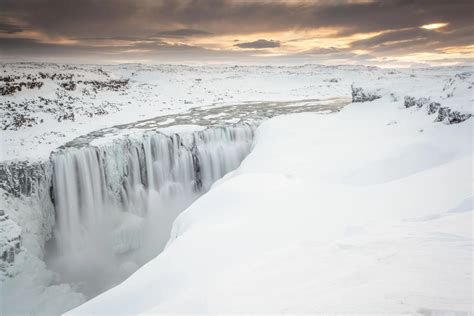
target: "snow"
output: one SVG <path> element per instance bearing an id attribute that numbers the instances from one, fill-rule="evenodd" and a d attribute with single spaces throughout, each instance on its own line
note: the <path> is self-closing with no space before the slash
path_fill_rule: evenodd
<path id="1" fill-rule="evenodd" d="M 0 294 L 2 298 L 0 308 L 2 315 L 29 315 L 33 313 L 37 315 L 57 315 L 84 302 L 86 298 L 82 294 L 75 292 L 73 288 L 67 284 L 58 284 L 58 275 L 48 270 L 43 262 L 35 256 L 26 251 L 22 251 L 17 255 L 13 269 L 8 272 L 12 275 L 5 276 L 0 274 Z"/>
<path id="2" fill-rule="evenodd" d="M 472 118 L 462 123 L 434 122 L 438 114 L 428 115 L 428 105 L 405 108 L 404 97 L 423 98 L 462 113 L 473 114 L 472 67 L 452 67 L 417 69 L 381 69 L 373 67 L 308 65 L 283 67 L 271 66 L 89 65 L 19 64 L 1 64 L 4 74 L 20 76 L 23 81 L 29 75 L 58 74 L 56 78 L 37 79 L 45 84 L 39 89 L 26 89 L 0 98 L 0 120 L 18 112 L 38 119 L 35 124 L 0 131 L 0 163 L 16 160 L 48 162 L 52 151 L 73 140 L 89 149 L 106 147 L 129 140 L 137 142 L 156 130 L 171 137 L 178 132 L 186 144 L 192 140 L 192 134 L 208 127 L 255 121 L 289 112 L 300 113 L 272 118 L 259 126 L 251 153 L 238 169 L 225 176 L 176 219 L 166 248 L 160 255 L 140 268 L 141 263 L 125 260 L 105 272 L 119 271 L 125 276 L 137 271 L 121 284 L 73 310 L 68 314 L 228 313 L 232 312 L 253 313 L 416 313 L 426 315 L 451 311 L 469 311 L 473 310 L 472 275 L 472 201 Z M 22 249 L 1 285 L 4 312 L 32 312 L 58 314 L 83 302 L 85 298 L 76 282 L 50 271 L 43 261 L 46 240 L 58 229 L 47 188 L 41 197 L 9 197 L 0 202 L 0 206 L 21 229 L 23 240 Z M 121 212 L 114 230 L 108 233 L 114 247 L 105 251 L 121 253 L 141 247 L 146 220 L 129 210 Z M 84 81 L 130 80 L 123 88 L 93 90 L 90 84 L 80 83 L 75 91 L 66 90 L 60 85 L 70 81 L 59 74 Z M 331 113 L 347 104 L 352 86 L 382 97 L 371 102 L 353 103 L 338 113 Z M 222 148 L 222 165 L 238 157 L 224 144 L 216 147 L 203 147 L 205 151 Z M 96 255 L 76 261 L 80 269 L 102 264 Z M 160 243 L 166 243 L 174 212 L 166 229 L 159 231 Z M 213 170 L 218 167 L 210 156 L 208 165 Z M 66 174 L 74 174 L 74 168 L 67 168 Z M 74 176 L 65 179 L 74 186 Z M 108 287 L 94 275 L 100 286 Z M 62 119 L 72 113 L 75 119 Z M 88 242 L 92 248 L 100 242 Z"/>
<path id="3" fill-rule="evenodd" d="M 472 119 L 453 125 L 437 122 L 423 109 L 405 109 L 402 99 L 393 98 L 388 92 L 382 92 L 382 98 L 372 102 L 351 104 L 339 113 L 326 115 L 310 113 L 281 116 L 264 122 L 258 129 L 253 150 L 238 169 L 217 182 L 210 191 L 199 199 L 176 219 L 167 248 L 121 284 L 66 314 L 69 315 L 116 314 L 231 313 L 391 313 L 428 314 L 473 311 L 472 246 L 472 206 Z M 397 86 L 393 89 L 438 99 L 441 94 L 430 93 L 433 85 L 424 83 L 427 92 L 408 89 L 409 84 Z M 472 108 L 472 94 L 467 88 L 454 97 L 459 108 Z"/>
<path id="4" fill-rule="evenodd" d="M 96 91 L 84 83 L 78 83 L 75 91 L 68 91 L 60 85 L 70 81 L 61 77 L 37 79 L 45 84 L 39 89 L 24 89 L 11 95 L 2 96 L 0 115 L 23 113 L 28 117 L 36 118 L 38 122 L 30 127 L 24 125 L 16 130 L 0 130 L 0 160 L 46 160 L 52 150 L 77 137 L 99 129 L 165 115 L 186 112 L 195 107 L 216 107 L 251 102 L 308 100 L 350 96 L 350 86 L 354 83 L 375 89 L 382 88 L 391 90 L 395 97 L 402 98 L 408 93 L 414 96 L 430 96 L 448 106 L 467 112 L 473 111 L 468 104 L 458 105 L 459 90 L 469 93 L 472 101 L 472 67 L 456 67 L 413 69 L 381 69 L 373 67 L 304 65 L 300 66 L 224 66 L 142 65 L 138 64 L 116 65 L 69 65 L 33 63 L 0 64 L 4 74 L 20 76 L 19 81 L 25 81 L 28 75 L 39 76 L 38 72 L 67 76 L 73 74 L 72 81 L 89 81 L 130 80 L 126 86 L 115 91 L 104 88 Z M 72 113 L 75 118 L 63 119 L 63 115 Z M 10 102 L 15 110 L 7 107 Z"/>

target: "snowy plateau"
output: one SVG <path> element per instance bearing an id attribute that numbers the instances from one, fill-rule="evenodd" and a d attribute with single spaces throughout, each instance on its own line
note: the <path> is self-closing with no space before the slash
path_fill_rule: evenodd
<path id="1" fill-rule="evenodd" d="M 239 314 L 309 314 L 472 315 L 474 309 L 473 286 L 473 67 L 451 67 L 390 69 L 373 67 L 304 65 L 300 66 L 152 65 L 82 65 L 42 63 L 2 63 L 0 69 L 0 309 L 2 315 L 61 315 Z"/>

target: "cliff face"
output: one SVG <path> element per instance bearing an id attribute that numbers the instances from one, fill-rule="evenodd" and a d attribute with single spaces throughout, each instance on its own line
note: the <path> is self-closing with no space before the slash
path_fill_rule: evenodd
<path id="1" fill-rule="evenodd" d="M 21 250 L 21 230 L 19 226 L 8 217 L 3 210 L 0 210 L 0 271 L 6 272 L 9 265 L 14 263 L 15 257 Z"/>
<path id="2" fill-rule="evenodd" d="M 207 191 L 214 182 L 238 166 L 250 150 L 256 125 L 240 124 L 235 126 L 212 127 L 199 131 L 188 133 L 167 135 L 160 132 L 150 131 L 137 136 L 120 138 L 106 144 L 64 148 L 54 152 L 51 158 L 53 169 L 53 188 L 57 222 L 55 229 L 55 243 L 59 251 L 65 253 L 80 252 L 97 246 L 97 239 L 105 242 L 102 252 L 125 253 L 139 248 L 141 243 L 145 243 L 143 232 L 134 231 L 149 226 L 155 227 L 153 221 L 157 221 L 163 239 L 153 241 L 158 251 L 166 242 L 170 227 L 163 226 L 163 221 L 172 221 L 178 212 L 183 209 L 198 196 Z M 181 205 L 177 208 L 173 206 L 176 202 Z M 129 218 L 133 218 L 131 227 Z"/>
<path id="3" fill-rule="evenodd" d="M 7 161 L 0 163 L 0 194 L 2 198 L 0 206 L 10 218 L 22 228 L 22 238 L 24 246 L 34 255 L 42 259 L 44 252 L 44 247 L 46 242 L 51 236 L 53 227 L 55 223 L 54 208 L 50 194 L 51 188 L 52 164 L 48 161 L 37 162 L 15 161 Z"/>
<path id="4" fill-rule="evenodd" d="M 47 268 L 44 261 L 47 241 L 51 239 L 55 220 L 54 208 L 50 193 L 51 187 L 52 166 L 49 161 L 35 162 L 7 161 L 0 164 L 0 281 L 2 288 L 2 304 L 0 304 L 0 313 L 5 315 L 16 314 L 28 314 L 33 311 L 39 314 L 59 314 L 85 301 L 84 295 L 76 292 L 69 284 L 62 283 L 58 275 Z M 24 299 L 29 300 L 25 304 Z"/>
<path id="5" fill-rule="evenodd" d="M 8 161 L 0 165 L 0 192 L 3 198 L 0 205 L 0 276 L 12 297 L 17 293 L 40 288 L 45 294 L 59 283 L 65 298 L 61 304 L 70 308 L 83 301 L 84 297 L 68 284 L 81 284 L 78 290 L 90 297 L 124 279 L 144 263 L 158 254 L 167 242 L 172 223 L 176 216 L 198 197 L 209 189 L 214 182 L 238 166 L 251 149 L 256 124 L 238 124 L 186 132 L 166 134 L 149 130 L 133 136 L 122 136 L 103 143 L 94 143 L 77 141 L 52 153 L 49 161 L 33 162 Z M 19 312 L 22 308 L 6 298 L 6 312 Z M 82 270 L 85 265 L 89 268 L 87 274 Z M 25 281 L 29 277 L 40 282 Z"/>

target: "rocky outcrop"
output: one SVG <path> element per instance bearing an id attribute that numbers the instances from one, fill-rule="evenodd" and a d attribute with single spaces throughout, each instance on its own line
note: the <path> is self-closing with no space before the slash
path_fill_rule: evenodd
<path id="1" fill-rule="evenodd" d="M 440 103 L 432 101 L 428 98 L 420 97 L 422 98 L 417 98 L 410 96 L 404 96 L 404 104 L 405 108 L 410 108 L 416 106 L 417 108 L 421 108 L 426 107 L 428 115 L 437 114 L 436 117 L 435 122 L 443 122 L 447 124 L 455 124 L 460 123 L 470 118 L 473 115 L 469 113 L 462 113 L 458 111 L 453 110 L 448 107 L 443 107 Z"/>
<path id="2" fill-rule="evenodd" d="M 381 95 L 377 92 L 370 91 L 366 91 L 362 88 L 351 85 L 352 95 L 352 101 L 353 103 L 360 102 L 367 102 L 375 100 L 381 98 Z"/>
<path id="3" fill-rule="evenodd" d="M 427 107 L 429 115 L 437 113 L 441 106 L 441 104 L 437 102 L 430 102 Z"/>
<path id="4" fill-rule="evenodd" d="M 421 98 L 417 99 L 413 97 L 409 96 L 405 96 L 404 100 L 404 104 L 405 108 L 409 108 L 415 106 L 419 108 L 423 107 L 425 105 L 430 101 L 429 98 Z"/>
<path id="5" fill-rule="evenodd" d="M 0 76 L 0 96 L 7 96 L 0 103 L 0 129 L 7 130 L 16 130 L 31 127 L 38 124 L 42 124 L 48 116 L 53 117 L 58 121 L 68 120 L 73 121 L 79 116 L 92 117 L 118 111 L 120 107 L 124 105 L 124 101 L 110 102 L 109 98 L 102 100 L 97 100 L 97 96 L 103 92 L 125 95 L 130 87 L 129 79 L 111 79 L 107 73 L 101 70 L 97 70 L 99 77 L 96 72 L 92 75 L 93 80 L 82 79 L 83 75 L 76 75 L 69 73 L 46 73 L 40 72 L 36 74 L 23 73 L 16 75 Z M 17 97 L 17 93 L 29 89 L 41 89 L 46 84 L 49 90 L 44 93 L 33 93 L 26 97 Z"/>
<path id="6" fill-rule="evenodd" d="M 42 258 L 44 254 L 44 249 L 46 241 L 51 237 L 52 231 L 55 221 L 54 212 L 54 208 L 50 194 L 51 187 L 52 169 L 50 161 L 37 162 L 17 161 L 7 161 L 0 163 L 0 209 L 4 210 L 11 220 L 24 229 L 22 236 L 23 244 L 33 255 Z"/>
<path id="7" fill-rule="evenodd" d="M 0 210 L 0 272 L 6 272 L 7 268 L 14 263 L 15 257 L 21 250 L 21 230 L 19 226 L 6 215 L 4 210 Z"/>
<path id="8" fill-rule="evenodd" d="M 51 175 L 51 165 L 49 161 L 43 162 L 11 161 L 9 161 L 0 163 L 0 189 L 2 189 L 9 194 L 16 197 L 37 195 L 44 194 L 44 189 L 49 186 Z"/>
<path id="9" fill-rule="evenodd" d="M 445 122 L 448 124 L 455 124 L 460 123 L 468 119 L 473 115 L 469 113 L 462 113 L 458 111 L 454 111 L 447 107 L 440 107 L 438 111 L 438 114 L 436 120 L 435 118 L 435 122 Z"/>
<path id="10" fill-rule="evenodd" d="M 74 91 L 76 89 L 77 85 L 72 81 L 67 82 L 61 83 L 61 87 L 68 91 Z"/>
<path id="11" fill-rule="evenodd" d="M 20 82 L 16 83 L 11 81 L 6 81 L 6 85 L 0 86 L 0 95 L 4 96 L 9 95 L 11 95 L 18 91 L 22 91 L 22 89 L 32 89 L 36 88 L 39 89 L 43 86 L 43 82 L 35 81 Z"/>

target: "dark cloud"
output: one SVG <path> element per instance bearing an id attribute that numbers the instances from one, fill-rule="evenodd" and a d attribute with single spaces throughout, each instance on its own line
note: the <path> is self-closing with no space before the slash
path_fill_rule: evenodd
<path id="1" fill-rule="evenodd" d="M 234 46 L 241 48 L 249 48 L 256 49 L 269 48 L 273 48 L 280 47 L 280 43 L 279 41 L 269 40 L 260 39 L 252 42 L 246 42 L 235 44 Z"/>
<path id="2" fill-rule="evenodd" d="M 175 38 L 185 37 L 200 36 L 209 35 L 213 34 L 205 31 L 194 29 L 178 29 L 176 30 L 172 30 L 159 32 L 155 35 L 158 37 L 164 37 Z"/>
<path id="3" fill-rule="evenodd" d="M 24 29 L 16 25 L 5 22 L 2 22 L 0 19 L 0 33 L 4 33 L 11 34 L 18 33 L 24 31 Z"/>
<path id="4" fill-rule="evenodd" d="M 106 40 L 121 41 L 126 41 L 130 42 L 143 41 L 153 40 L 153 38 L 148 37 L 128 36 L 103 36 L 99 37 L 79 37 L 71 38 L 75 40 L 86 41 L 102 41 Z"/>
<path id="5" fill-rule="evenodd" d="M 430 52 L 436 49 L 442 49 L 443 47 L 464 46 L 473 44 L 474 25 L 470 25 L 462 28 L 454 29 L 447 31 L 437 31 L 427 30 L 419 28 L 390 31 L 367 39 L 355 41 L 351 43 L 351 48 L 356 49 L 364 49 L 379 53 L 410 53 L 426 51 Z"/>
<path id="6" fill-rule="evenodd" d="M 458 45 L 472 45 L 474 0 L 382 0 L 364 1 L 338 0 L 305 1 L 213 0 L 85 0 L 78 1 L 66 0 L 0 0 L 0 36 L 14 37 L 23 31 L 28 30 L 52 39 L 59 38 L 74 39 L 81 42 L 77 45 L 69 45 L 65 50 L 80 49 L 97 41 L 111 40 L 129 42 L 125 47 L 148 45 L 147 49 L 160 50 L 177 49 L 186 50 L 199 48 L 175 47 L 165 42 L 175 39 L 185 42 L 199 36 L 222 35 L 237 36 L 269 32 L 310 30 L 322 27 L 337 30 L 337 37 L 369 32 L 385 32 L 372 38 L 353 42 L 350 49 L 364 49 L 376 54 L 400 54 L 423 51 Z M 274 41 L 260 40 L 253 42 L 235 43 L 236 48 L 277 48 L 281 43 L 273 35 Z M 29 42 L 32 50 L 47 46 L 52 52 L 56 49 L 61 50 L 60 45 L 43 45 L 39 42 L 18 39 L 15 43 L 11 40 L 8 45 L 27 46 Z M 446 27 L 438 31 L 421 30 L 419 26 L 435 22 L 449 23 Z M 343 56 L 351 52 L 326 52 L 327 56 Z M 103 51 L 115 51 L 123 48 L 103 47 Z M 312 55 L 322 56 L 326 54 L 305 52 L 306 56 Z M 100 48 L 90 47 L 89 50 L 100 52 Z M 211 50 L 201 50 L 211 55 Z M 329 35 L 320 35 L 322 39 Z M 0 46 L 0 52 L 6 50 Z"/>
<path id="7" fill-rule="evenodd" d="M 137 0 L 133 1 L 121 0 L 88 0 L 74 1 L 52 0 L 0 0 L 0 10 L 6 16 L 11 16 L 19 19 L 32 27 L 49 33 L 75 37 L 105 35 L 111 36 L 126 35 L 136 35 L 164 29 L 177 29 L 177 35 L 182 30 L 205 30 L 216 34 L 245 33 L 293 29 L 297 28 L 338 27 L 342 28 L 342 34 L 414 27 L 436 21 L 443 21 L 455 26 L 472 24 L 472 13 L 474 9 L 474 1 L 466 0 L 425 0 L 413 1 L 391 0 L 362 2 L 346 1 L 320 1 L 308 2 L 211 0 L 163 0 L 159 1 Z"/>

